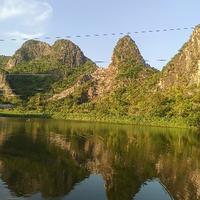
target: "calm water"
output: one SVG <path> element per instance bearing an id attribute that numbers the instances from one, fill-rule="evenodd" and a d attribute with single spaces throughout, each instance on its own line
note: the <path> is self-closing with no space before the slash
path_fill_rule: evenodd
<path id="1" fill-rule="evenodd" d="M 72 122 L 49 120 L 27 120 L 8 119 L 2 118 L 0 121 L 0 200 L 14 199 L 19 200 L 132 200 L 200 200 L 200 134 L 188 130 L 156 128 L 141 127 L 88 123 Z"/>

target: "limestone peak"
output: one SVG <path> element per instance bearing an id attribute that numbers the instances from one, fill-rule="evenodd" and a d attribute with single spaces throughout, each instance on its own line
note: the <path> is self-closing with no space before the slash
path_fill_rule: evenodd
<path id="1" fill-rule="evenodd" d="M 119 40 L 114 50 L 112 58 L 112 64 L 116 66 L 117 66 L 121 63 L 129 60 L 133 61 L 137 64 L 145 64 L 145 62 L 134 40 L 128 35 L 125 36 Z"/>

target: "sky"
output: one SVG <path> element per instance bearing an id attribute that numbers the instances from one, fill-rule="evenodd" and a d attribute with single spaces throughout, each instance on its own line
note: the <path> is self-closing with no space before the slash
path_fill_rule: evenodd
<path id="1" fill-rule="evenodd" d="M 81 48 L 85 55 L 94 61 L 105 61 L 99 65 L 106 67 L 110 62 L 113 49 L 120 37 L 123 37 L 119 33 L 126 33 L 131 32 L 131 36 L 138 46 L 145 60 L 152 66 L 161 69 L 178 51 L 189 38 L 192 33 L 192 29 L 176 31 L 145 33 L 134 34 L 134 32 L 146 30 L 151 30 L 177 28 L 191 27 L 200 24 L 200 17 L 199 12 L 200 4 L 199 0 L 132 0 L 41 0 L 0 0 L 0 39 L 6 40 L 0 43 L 0 54 L 5 55 L 12 55 L 24 42 L 23 38 L 31 39 L 34 38 L 40 38 L 40 40 L 53 44 L 57 37 L 75 36 L 69 38 Z M 88 34 L 92 35 L 97 34 L 101 35 L 106 33 L 110 36 L 76 37 L 77 35 L 84 36 Z M 165 62 L 157 61 L 160 59 L 166 59 Z M 45 39 L 48 35 L 52 39 Z M 18 40 L 12 42 L 13 37 Z M 117 33 L 116 35 L 112 35 L 112 33 Z"/>

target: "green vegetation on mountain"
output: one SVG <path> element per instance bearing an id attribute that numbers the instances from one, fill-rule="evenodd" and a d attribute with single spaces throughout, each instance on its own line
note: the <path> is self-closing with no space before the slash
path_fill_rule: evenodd
<path id="1" fill-rule="evenodd" d="M 102 69 L 97 67 L 90 59 L 86 58 L 79 48 L 74 44 L 67 40 L 60 40 L 51 46 L 45 43 L 37 41 L 28 41 L 10 58 L 0 57 L 0 66 L 7 70 L 6 83 L 12 89 L 14 94 L 18 101 L 15 100 L 15 111 L 26 113 L 33 111 L 40 113 L 46 113 L 57 118 L 94 120 L 99 121 L 117 121 L 135 123 L 143 123 L 156 125 L 173 124 L 176 126 L 200 126 L 200 45 L 199 41 L 200 37 L 200 28 L 197 26 L 191 38 L 183 47 L 180 51 L 161 72 L 153 68 L 146 64 L 135 42 L 128 35 L 119 40 L 113 52 L 112 61 L 108 68 Z M 4 94 L 4 98 L 7 98 L 13 104 L 13 100 Z"/>
<path id="2" fill-rule="evenodd" d="M 9 57 L 7 56 L 1 56 L 0 54 L 0 68 L 4 68 L 9 59 Z"/>

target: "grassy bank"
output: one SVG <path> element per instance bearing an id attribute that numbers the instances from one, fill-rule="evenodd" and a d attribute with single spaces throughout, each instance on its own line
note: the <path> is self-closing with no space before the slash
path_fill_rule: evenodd
<path id="1" fill-rule="evenodd" d="M 51 116 L 48 116 L 50 115 L 44 113 L 30 112 L 14 111 L 7 110 L 5 111 L 0 110 L 0 117 L 11 117 L 16 118 L 14 117 L 19 118 L 51 118 Z"/>
<path id="2" fill-rule="evenodd" d="M 80 113 L 44 113 L 32 111 L 27 112 L 23 111 L 13 110 L 0 110 L 0 117 L 8 117 L 29 118 L 51 118 L 56 119 L 73 120 L 77 121 L 98 122 L 107 123 L 126 124 L 135 125 L 164 127 L 183 128 L 194 128 L 196 127 L 190 125 L 183 119 L 170 119 L 170 120 L 162 118 L 152 118 L 138 117 L 132 116 L 134 117 L 126 116 L 113 116 L 103 115 L 92 113 L 86 113 L 88 114 Z"/>
<path id="3" fill-rule="evenodd" d="M 68 113 L 69 114 L 61 113 L 54 113 L 52 116 L 52 118 L 56 119 L 75 120 L 79 121 L 98 122 L 108 123 L 125 124 L 135 125 L 150 126 L 163 127 L 182 128 L 196 128 L 188 124 L 182 119 L 174 119 L 169 120 L 161 118 L 151 118 L 151 119 L 143 117 L 139 117 L 119 116 L 109 116 L 96 114 L 92 114 Z"/>

